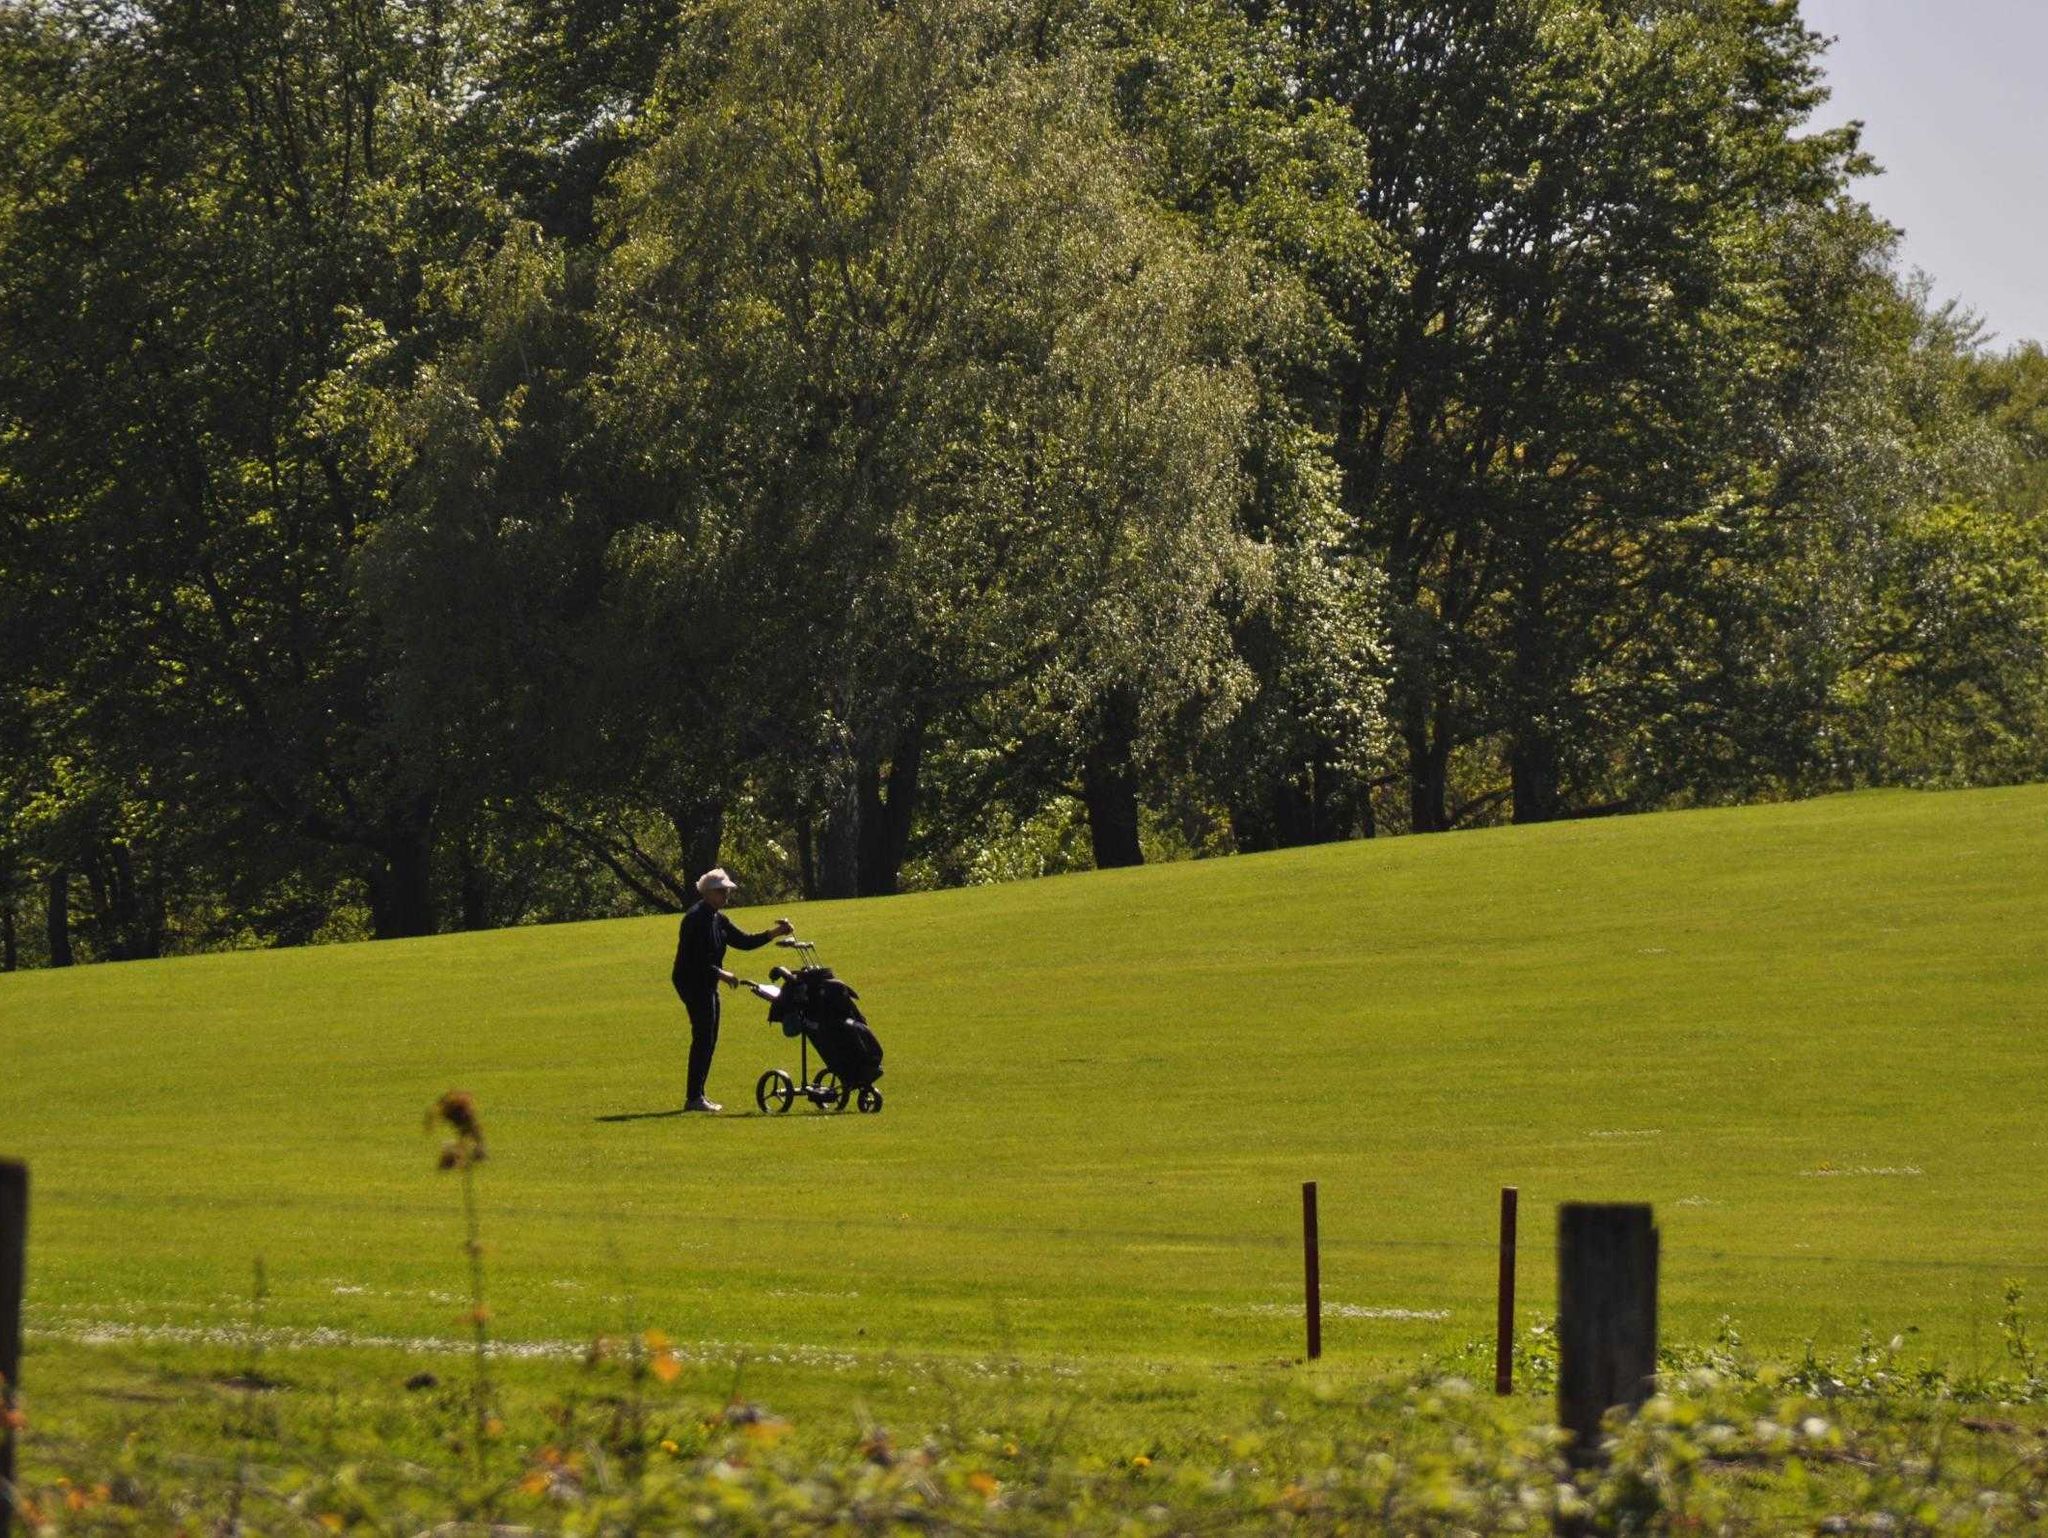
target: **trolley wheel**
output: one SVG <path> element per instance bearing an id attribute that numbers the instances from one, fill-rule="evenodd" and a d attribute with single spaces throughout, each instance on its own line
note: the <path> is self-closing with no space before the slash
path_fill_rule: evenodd
<path id="1" fill-rule="evenodd" d="M 795 1096 L 795 1086 L 790 1076 L 782 1069 L 771 1069 L 763 1073 L 757 1083 L 756 1092 L 757 1105 L 763 1114 L 781 1114 L 789 1111 Z"/>
<path id="2" fill-rule="evenodd" d="M 811 1088 L 814 1103 L 819 1109 L 835 1113 L 844 1110 L 850 1097 L 847 1089 L 831 1071 L 821 1070 L 813 1081 Z"/>
<path id="3" fill-rule="evenodd" d="M 865 1114 L 879 1113 L 883 1106 L 883 1098 L 881 1092 L 872 1084 L 859 1090 L 857 1100 L 858 1110 Z"/>

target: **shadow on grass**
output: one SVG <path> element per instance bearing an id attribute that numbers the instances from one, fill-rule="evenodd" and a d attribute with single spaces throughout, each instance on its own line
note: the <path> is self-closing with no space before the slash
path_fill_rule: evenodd
<path id="1" fill-rule="evenodd" d="M 757 1110 L 734 1111 L 711 1114 L 685 1112 L 680 1108 L 658 1110 L 615 1113 L 596 1116 L 593 1120 L 599 1123 L 622 1123 L 654 1119 L 672 1119 L 693 1116 L 700 1120 L 711 1121 L 741 1119 L 758 1119 L 764 1114 Z"/>

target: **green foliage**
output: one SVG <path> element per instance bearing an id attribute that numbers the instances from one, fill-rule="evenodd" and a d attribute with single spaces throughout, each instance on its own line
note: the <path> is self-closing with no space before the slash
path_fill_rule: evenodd
<path id="1" fill-rule="evenodd" d="M 1776 0 L 1615 7 L 1572 0 L 1385 4 L 790 0 L 194 4 L 29 0 L 0 12 L 0 907 L 13 963 L 467 927 L 679 906 L 707 864 L 750 860 L 770 890 L 845 896 L 1065 866 L 1870 785 L 2014 782 L 2047 773 L 2048 373 L 2038 344 L 1990 354 L 1973 322 L 1894 273 L 1892 233 L 1852 196 L 1868 165 L 1851 130 L 1819 131 L 1821 41 Z"/>
<path id="2" fill-rule="evenodd" d="M 650 516 L 620 547 L 618 571 L 648 629 L 709 686 L 664 737 L 696 736 L 704 775 L 736 776 L 750 742 L 774 743 L 798 765 L 793 791 L 823 817 L 821 891 L 886 890 L 894 885 L 928 735 L 966 702 L 1030 684 L 1052 714 L 1039 733 L 1087 718 L 1112 679 L 1149 674 L 1136 731 L 1152 734 L 1186 699 L 1232 688 L 1232 667 L 1209 599 L 1248 565 L 1236 522 L 1247 393 L 1233 332 L 1245 303 L 1241 273 L 1196 249 L 1140 197 L 1085 58 L 1039 55 L 1010 39 L 1007 11 L 950 3 L 884 13 L 854 5 L 738 5 L 705 11 L 684 50 L 665 89 L 652 145 L 620 174 L 605 298 L 620 345 L 600 396 L 624 458 L 648 467 Z"/>
<path id="3" fill-rule="evenodd" d="M 705 1370 L 684 1378 L 666 1336 L 651 1331 L 623 1342 L 596 1340 L 581 1367 L 555 1366 L 528 1387 L 517 1410 L 488 1428 L 496 1471 L 465 1478 L 463 1404 L 437 1384 L 409 1394 L 347 1374 L 344 1387 L 224 1374 L 186 1384 L 216 1419 L 132 1406 L 120 1416 L 126 1435 L 89 1438 L 31 1424 L 23 1496 L 39 1533 L 113 1534 L 233 1520 L 241 1532 L 405 1532 L 469 1520 L 558 1533 L 868 1531 L 1160 1534 L 1193 1531 L 1642 1534 L 1897 1531 L 2025 1535 L 2048 1516 L 2048 1467 L 2033 1425 L 1968 1413 L 1938 1393 L 1895 1388 L 1850 1398 L 1803 1389 L 1781 1368 L 1673 1370 L 1637 1415 L 1615 1418 L 1603 1467 L 1572 1476 L 1537 1399 L 1496 1400 L 1462 1379 L 1433 1372 L 1351 1382 L 1262 1371 L 1252 1404 L 1225 1399 L 1182 1378 L 1135 1380 L 1111 1373 L 1063 1385 L 1016 1366 L 1001 1386 L 962 1387 L 937 1367 L 914 1373 L 888 1422 L 821 1396 L 813 1412 L 782 1413 L 742 1393 L 747 1364 L 721 1365 L 731 1393 L 721 1401 Z M 221 1424 L 240 1419 L 252 1429 L 230 1463 Z M 237 1415 L 234 1400 L 281 1399 L 253 1423 Z M 131 1370 L 143 1405 L 165 1398 Z"/>

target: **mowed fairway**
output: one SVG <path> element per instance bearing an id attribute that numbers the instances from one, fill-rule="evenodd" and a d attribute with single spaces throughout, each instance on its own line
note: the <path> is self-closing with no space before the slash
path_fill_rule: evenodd
<path id="1" fill-rule="evenodd" d="M 1369 843 L 793 911 L 801 929 L 860 990 L 889 1053 L 882 1115 L 751 1114 L 754 1077 L 797 1056 L 749 996 L 730 997 L 712 1089 L 729 1107 L 718 1120 L 655 1115 L 680 1103 L 685 1020 L 666 983 L 675 920 L 664 918 L 0 977 L 0 1152 L 33 1161 L 30 1327 L 58 1339 L 110 1324 L 204 1328 L 245 1318 L 252 1258 L 266 1261 L 269 1322 L 386 1337 L 458 1337 L 465 1285 L 456 1177 L 436 1173 L 422 1112 L 447 1087 L 476 1093 L 491 1141 L 480 1177 L 496 1333 L 559 1342 L 657 1324 L 681 1342 L 1074 1359 L 1264 1361 L 1299 1351 L 1299 1182 L 1322 1183 L 1327 1351 L 1339 1359 L 1407 1361 L 1490 1330 L 1498 1187 L 1521 1188 L 1525 1319 L 1549 1307 L 1553 1203 L 1567 1198 L 1652 1201 L 1664 1232 L 1666 1339 L 1706 1339 L 1726 1313 L 1751 1346 L 1782 1355 L 1918 1326 L 1926 1350 L 1958 1363 L 1996 1358 L 2000 1283 L 2014 1276 L 2048 1302 L 2048 787 L 1938 795 L 1896 794 Z M 778 952 L 730 958 L 756 976 Z"/>

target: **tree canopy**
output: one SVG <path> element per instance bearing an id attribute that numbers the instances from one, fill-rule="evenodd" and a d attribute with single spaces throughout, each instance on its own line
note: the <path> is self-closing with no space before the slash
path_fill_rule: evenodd
<path id="1" fill-rule="evenodd" d="M 1973 784 L 2048 774 L 2048 374 L 2037 344 L 1998 354 L 1894 267 L 1894 235 L 1854 195 L 1869 166 L 1853 129 L 1819 130 L 1821 44 L 1791 1 L 1043 0 L 567 0 L 397 5 L 388 0 L 16 0 L 0 10 L 0 956 L 7 966 L 676 908 L 706 865 L 741 865 L 757 890 L 834 896 L 1330 839 L 1885 784 Z"/>

